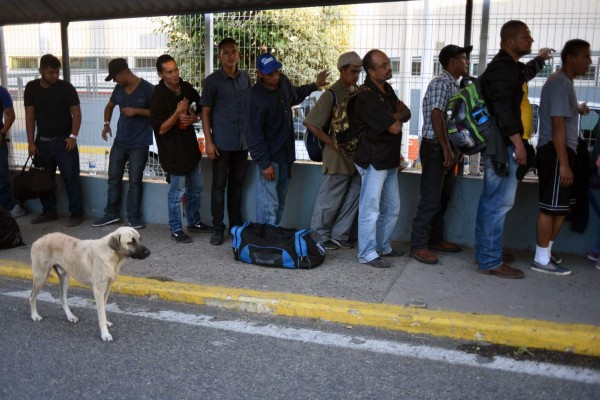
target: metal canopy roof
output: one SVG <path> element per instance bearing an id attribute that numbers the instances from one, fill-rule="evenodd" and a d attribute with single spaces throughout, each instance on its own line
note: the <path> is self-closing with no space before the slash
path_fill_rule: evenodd
<path id="1" fill-rule="evenodd" d="M 0 25 L 22 24 L 52 22 L 62 22 L 155 16 L 182 14 L 197 14 L 249 10 L 336 5 L 355 3 L 365 3 L 386 2 L 391 0 L 352 0 L 348 1 L 340 0 L 0 0 Z"/>

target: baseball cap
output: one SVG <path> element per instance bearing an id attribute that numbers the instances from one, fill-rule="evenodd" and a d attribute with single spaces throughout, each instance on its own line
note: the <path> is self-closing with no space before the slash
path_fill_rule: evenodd
<path id="1" fill-rule="evenodd" d="M 363 66 L 362 65 L 362 59 L 356 52 L 352 51 L 351 52 L 347 52 L 340 55 L 338 59 L 337 66 L 338 70 L 339 69 L 347 65 Z"/>
<path id="2" fill-rule="evenodd" d="M 438 59 L 442 66 L 445 67 L 447 66 L 451 58 L 457 55 L 462 54 L 469 54 L 474 46 L 468 46 L 463 48 L 456 45 L 451 44 L 446 46 L 440 51 Z"/>
<path id="3" fill-rule="evenodd" d="M 267 75 L 278 69 L 282 67 L 282 64 L 278 62 L 276 58 L 270 53 L 265 53 L 260 55 L 256 59 L 256 69 L 263 74 Z"/>
<path id="4" fill-rule="evenodd" d="M 128 69 L 128 65 L 125 59 L 121 58 L 118 58 L 111 60 L 108 65 L 108 68 L 109 74 L 105 79 L 106 82 L 113 80 L 116 74 L 126 69 Z"/>

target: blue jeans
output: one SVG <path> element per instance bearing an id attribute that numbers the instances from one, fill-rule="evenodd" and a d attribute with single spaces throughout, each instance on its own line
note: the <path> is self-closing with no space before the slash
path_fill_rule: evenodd
<path id="1" fill-rule="evenodd" d="M 199 224 L 200 222 L 200 206 L 202 186 L 201 171 L 200 161 L 191 171 L 184 175 L 180 175 L 170 174 L 170 185 L 168 195 L 168 205 L 169 225 L 171 232 L 182 230 L 181 205 L 182 201 L 182 197 L 185 193 L 185 215 L 189 226 Z"/>
<path id="2" fill-rule="evenodd" d="M 384 254 L 391 252 L 390 238 L 398 218 L 401 204 L 398 181 L 398 172 L 396 168 L 383 170 L 376 170 L 371 164 L 366 170 L 357 165 L 357 169 L 362 178 L 359 202 L 358 227 L 358 257 L 360 263 L 367 263 L 379 257 L 379 253 Z"/>
<path id="3" fill-rule="evenodd" d="M 484 171 L 483 190 L 479 202 L 476 221 L 475 237 L 476 249 L 476 259 L 478 260 L 480 269 L 489 270 L 502 266 L 503 233 L 506 214 L 510 211 L 513 206 L 518 182 L 516 176 L 517 163 L 513 158 L 514 147 L 510 145 L 507 149 L 509 175 L 505 177 L 496 175 L 492 165 L 491 157 L 484 156 Z"/>
<path id="4" fill-rule="evenodd" d="M 0 204 L 5 210 L 10 211 L 15 205 L 12 199 L 9 175 L 8 150 L 8 144 L 4 141 L 0 146 Z"/>
<path id="5" fill-rule="evenodd" d="M 286 164 L 271 163 L 275 170 L 275 180 L 268 180 L 263 177 L 261 167 L 257 165 L 256 207 L 256 223 L 266 223 L 274 225 L 279 225 L 284 211 L 286 196 L 289 184 L 288 171 L 289 166 Z"/>
<path id="6" fill-rule="evenodd" d="M 71 216 L 83 216 L 83 199 L 82 188 L 80 178 L 80 168 L 78 147 L 71 151 L 66 151 L 66 136 L 48 141 L 38 140 L 36 143 L 38 147 L 39 157 L 44 165 L 51 173 L 54 180 L 57 166 L 58 167 L 66 189 Z M 50 215 L 56 215 L 56 199 L 55 192 L 51 192 L 39 197 L 43 208 L 43 212 Z"/>
<path id="7" fill-rule="evenodd" d="M 133 148 L 129 148 L 121 146 L 115 143 L 112 147 L 110 153 L 108 173 L 108 183 L 107 204 L 104 210 L 105 215 L 116 218 L 120 214 L 122 182 L 126 163 L 129 161 L 129 188 L 126 203 L 127 219 L 131 221 L 133 219 L 138 221 L 141 217 L 141 204 L 143 188 L 143 173 L 148 156 L 148 146 Z"/>

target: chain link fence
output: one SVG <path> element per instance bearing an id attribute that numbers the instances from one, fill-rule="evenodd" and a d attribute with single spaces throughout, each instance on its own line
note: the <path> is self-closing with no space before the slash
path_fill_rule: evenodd
<path id="1" fill-rule="evenodd" d="M 462 45 L 464 41 L 464 1 L 431 0 L 297 9 L 253 11 L 217 14 L 208 19 L 202 15 L 78 22 L 70 23 L 68 29 L 71 72 L 71 81 L 80 95 L 83 117 L 79 146 L 82 172 L 87 173 L 91 161 L 99 174 L 106 173 L 111 142 L 102 141 L 103 111 L 115 83 L 105 81 L 108 61 L 117 57 L 126 58 L 133 72 L 153 84 L 159 83 L 154 61 L 160 54 L 169 53 L 178 61 L 182 77 L 192 82 L 200 92 L 204 76 L 217 67 L 216 45 L 220 39 L 230 36 L 238 41 L 240 53 L 240 68 L 248 70 L 254 78 L 254 57 L 266 51 L 272 51 L 283 64 L 283 70 L 296 85 L 314 81 L 318 70 L 332 70 L 331 82 L 339 78 L 335 65 L 339 53 L 352 50 L 362 55 L 372 48 L 382 49 L 391 59 L 393 74 L 390 83 L 400 98 L 410 107 L 413 117 L 405 126 L 402 152 L 413 168 L 418 168 L 418 138 L 423 122 L 421 103 L 428 84 L 442 69 L 436 58 L 440 49 L 450 43 Z M 534 49 L 548 46 L 560 50 L 566 40 L 577 37 L 592 43 L 593 63 L 586 75 L 575 80 L 579 100 L 587 102 L 593 112 L 581 120 L 581 134 L 592 146 L 599 131 L 600 97 L 598 75 L 600 32 L 597 22 L 600 18 L 599 1 L 568 1 L 551 0 L 546 2 L 491 1 L 486 60 L 490 60 L 499 50 L 499 29 L 509 19 L 520 19 L 528 24 L 535 39 Z M 11 131 L 11 165 L 22 166 L 27 156 L 23 96 L 25 83 L 40 76 L 37 71 L 40 56 L 47 53 L 61 54 L 59 24 L 4 26 L 9 91 L 14 99 L 17 119 Z M 295 108 L 293 124 L 298 160 L 308 160 L 302 139 L 304 134 L 303 119 L 320 95 L 317 91 Z M 548 75 L 560 68 L 560 57 L 556 57 L 529 85 L 529 95 L 534 108 L 534 135 L 537 130 L 537 110 L 541 88 Z M 478 69 L 483 1 L 475 1 L 472 36 L 471 73 L 475 76 Z M 156 147 L 152 145 L 146 173 L 147 178 L 161 178 L 165 175 L 159 165 Z M 114 112 L 112 126 L 115 131 L 118 112 Z M 207 36 L 212 38 L 212 48 L 204 41 Z"/>

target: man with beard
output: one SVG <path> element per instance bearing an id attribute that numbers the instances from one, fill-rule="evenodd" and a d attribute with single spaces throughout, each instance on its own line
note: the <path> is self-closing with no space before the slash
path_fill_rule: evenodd
<path id="1" fill-rule="evenodd" d="M 360 134 L 359 144 L 353 160 L 362 179 L 359 201 L 358 234 L 358 262 L 378 268 L 388 268 L 392 264 L 383 258 L 402 256 L 404 253 L 391 247 L 390 238 L 398 217 L 400 208 L 400 198 L 398 182 L 398 170 L 401 166 L 400 154 L 402 138 L 402 125 L 410 119 L 410 111 L 397 97 L 393 89 L 387 82 L 392 76 L 391 64 L 387 55 L 379 50 L 370 50 L 363 59 L 363 67 L 367 75 L 364 84 L 369 90 L 365 90 L 357 95 L 349 113 L 349 122 Z"/>
<path id="2" fill-rule="evenodd" d="M 28 151 L 30 156 L 39 156 L 41 163 L 52 175 L 55 180 L 56 168 L 58 167 L 66 189 L 71 215 L 67 225 L 74 226 L 81 224 L 83 212 L 83 197 L 80 179 L 80 169 L 77 139 L 82 119 L 80 104 L 77 92 L 71 83 L 59 79 L 61 64 L 57 57 L 51 54 L 47 54 L 41 57 L 39 70 L 41 77 L 27 83 L 24 94 L 24 103 L 26 114 L 26 128 L 28 144 Z M 55 191 L 39 196 L 43 207 L 42 215 L 30 221 L 33 225 L 57 219 Z"/>
<path id="3" fill-rule="evenodd" d="M 535 77 L 538 72 L 544 67 L 545 61 L 551 58 L 553 49 L 542 48 L 537 57 L 525 64 L 518 61 L 521 57 L 531 53 L 531 48 L 534 41 L 526 24 L 520 21 L 512 20 L 504 24 L 501 29 L 501 49 L 486 69 L 483 76 L 482 84 L 488 106 L 495 116 L 499 128 L 495 134 L 490 135 L 484 159 L 484 177 L 483 188 L 478 207 L 475 233 L 476 249 L 476 258 L 479 265 L 477 271 L 484 274 L 513 279 L 524 277 L 523 271 L 510 266 L 502 254 L 502 239 L 506 214 L 513 206 L 518 182 L 516 174 L 517 165 L 527 165 L 527 153 L 523 142 L 524 126 L 531 126 L 531 121 L 522 120 L 521 110 L 523 106 L 530 106 L 527 97 L 527 82 Z"/>

